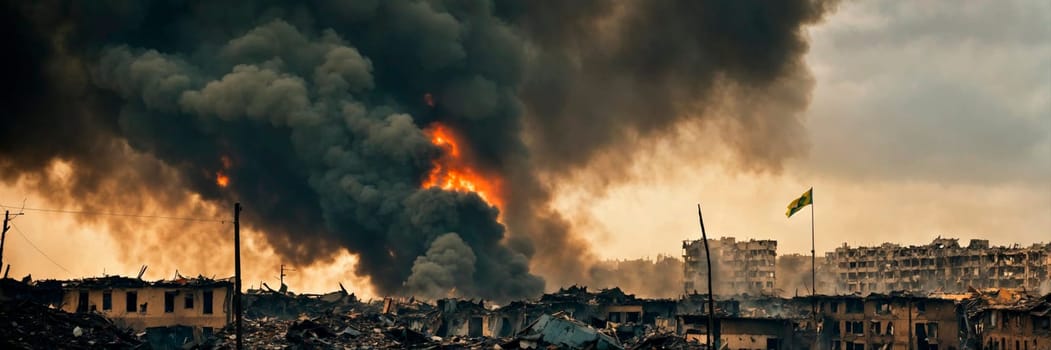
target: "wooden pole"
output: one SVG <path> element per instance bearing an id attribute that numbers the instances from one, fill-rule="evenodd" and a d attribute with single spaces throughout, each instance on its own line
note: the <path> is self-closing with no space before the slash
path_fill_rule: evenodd
<path id="1" fill-rule="evenodd" d="M 0 266 L 3 266 L 2 262 L 3 260 L 3 251 L 4 243 L 6 239 L 6 233 L 9 229 L 8 223 L 10 214 L 9 210 L 5 210 L 5 214 L 2 229 L 2 233 L 0 233 Z"/>
<path id="2" fill-rule="evenodd" d="M 243 312 L 242 308 L 241 281 L 240 251 L 239 236 L 239 214 L 242 208 L 239 202 L 236 202 L 234 206 L 234 227 L 235 261 L 235 283 L 234 308 L 236 315 L 235 323 L 236 337 L 236 348 L 239 350 L 243 349 L 243 339 L 242 316 Z"/>
<path id="3" fill-rule="evenodd" d="M 700 206 L 701 205 L 697 204 L 699 220 L 701 228 L 702 238 L 704 245 L 707 264 L 708 299 L 708 317 L 707 344 L 707 349 L 713 349 L 712 344 L 712 340 L 714 329 L 714 301 L 712 281 L 712 273 L 710 253 L 709 247 Z"/>

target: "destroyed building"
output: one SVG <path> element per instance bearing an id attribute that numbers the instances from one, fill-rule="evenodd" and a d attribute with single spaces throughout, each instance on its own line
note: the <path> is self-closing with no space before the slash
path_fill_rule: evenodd
<path id="1" fill-rule="evenodd" d="M 132 329 L 138 332 L 145 332 L 148 338 L 174 339 L 177 344 L 199 343 L 211 336 L 214 332 L 231 323 L 233 319 L 232 305 L 233 283 L 227 280 L 215 280 L 202 277 L 186 278 L 180 276 L 173 280 L 149 282 L 136 278 L 116 276 L 108 276 L 67 281 L 63 285 L 64 292 L 60 309 L 72 313 L 98 313 L 110 320 L 119 327 Z"/>
<path id="2" fill-rule="evenodd" d="M 960 320 L 962 315 L 954 300 L 897 292 L 889 294 L 871 294 L 866 297 L 855 295 L 827 296 L 821 295 L 795 298 L 798 302 L 811 305 L 817 309 L 819 333 L 818 341 L 831 350 L 891 349 L 956 350 L 963 349 L 961 342 L 963 330 Z"/>
<path id="3" fill-rule="evenodd" d="M 964 301 L 967 314 L 969 337 L 976 343 L 974 348 L 990 350 L 1026 350 L 1051 349 L 1051 294 L 1038 297 L 1006 289 L 996 289 L 975 294 L 971 299 Z"/>
<path id="4" fill-rule="evenodd" d="M 708 240 L 711 257 L 714 293 L 720 295 L 729 295 L 741 293 L 758 294 L 775 294 L 775 269 L 777 254 L 777 240 L 759 240 L 737 241 L 732 237 L 724 237 L 719 239 Z M 684 294 L 700 291 L 707 292 L 707 262 L 703 240 L 685 240 L 682 245 L 683 252 Z"/>
<path id="5" fill-rule="evenodd" d="M 806 339 L 799 337 L 795 337 L 796 333 L 792 320 L 780 318 L 763 318 L 729 317 L 719 319 L 717 326 L 720 344 L 727 349 L 800 349 L 805 347 Z"/>
<path id="6" fill-rule="evenodd" d="M 972 239 L 967 246 L 960 246 L 958 239 L 938 237 L 931 244 L 919 246 L 902 246 L 888 242 L 876 247 L 851 247 L 846 244 L 825 255 L 828 267 L 837 277 L 837 291 L 866 293 L 877 292 L 883 293 L 895 290 L 936 290 L 962 292 L 970 288 L 1023 288 L 1029 290 L 1037 290 L 1051 278 L 1049 274 L 1049 260 L 1051 256 L 1051 244 L 1035 244 L 1029 247 L 1013 246 L 990 246 L 988 240 Z"/>

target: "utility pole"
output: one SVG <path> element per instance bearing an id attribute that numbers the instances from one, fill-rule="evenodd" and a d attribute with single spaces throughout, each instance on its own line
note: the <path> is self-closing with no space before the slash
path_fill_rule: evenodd
<path id="1" fill-rule="evenodd" d="M 712 344 L 712 340 L 714 329 L 714 300 L 712 282 L 712 276 L 711 261 L 709 247 L 703 222 L 703 217 L 701 213 L 701 208 L 699 204 L 697 204 L 699 218 L 707 263 L 708 300 L 709 307 L 708 310 L 708 324 L 706 349 L 713 349 Z"/>
<path id="2" fill-rule="evenodd" d="M 283 294 L 287 292 L 288 288 L 284 281 L 284 277 L 286 277 L 289 275 L 285 272 L 294 271 L 298 271 L 293 268 L 286 268 L 286 264 L 280 264 L 279 276 L 280 284 L 279 291 Z"/>
<path id="3" fill-rule="evenodd" d="M 243 312 L 242 308 L 241 277 L 240 255 L 239 232 L 239 214 L 242 209 L 240 203 L 236 202 L 234 206 L 234 228 L 235 260 L 235 283 L 234 306 L 236 314 L 235 326 L 236 334 L 236 349 L 243 350 L 243 339 L 242 316 Z"/>
<path id="4" fill-rule="evenodd" d="M 5 210 L 5 213 L 2 228 L 2 233 L 0 233 L 0 267 L 4 266 L 3 263 L 3 254 L 4 246 L 6 239 L 6 233 L 11 227 L 7 225 L 14 218 L 12 218 L 9 210 Z M 13 214 L 16 216 L 25 214 L 21 210 L 19 213 Z M 7 278 L 7 275 L 5 271 L 4 278 Z M 9 263 L 7 269 L 9 272 Z"/>

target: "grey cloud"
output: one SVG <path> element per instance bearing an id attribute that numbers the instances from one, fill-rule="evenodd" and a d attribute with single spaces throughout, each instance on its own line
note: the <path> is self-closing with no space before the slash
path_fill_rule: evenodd
<path id="1" fill-rule="evenodd" d="M 814 145 L 811 156 L 819 171 L 841 177 L 880 180 L 914 180 L 931 182 L 976 184 L 1041 183 L 1051 174 L 1051 103 L 1051 76 L 1038 73 L 1051 71 L 1051 42 L 1031 40 L 1032 33 L 1046 31 L 1051 12 L 1042 9 L 1048 5 L 1037 2 L 1013 2 L 1006 4 L 960 4 L 950 1 L 923 3 L 919 10 L 895 2 L 851 3 L 843 8 L 844 18 L 817 30 L 812 60 L 827 68 L 812 111 L 811 129 Z"/>

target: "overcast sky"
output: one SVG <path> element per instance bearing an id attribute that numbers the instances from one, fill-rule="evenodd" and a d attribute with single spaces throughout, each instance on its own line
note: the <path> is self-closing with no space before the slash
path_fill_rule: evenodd
<path id="1" fill-rule="evenodd" d="M 809 149 L 805 156 L 789 160 L 780 171 L 752 170 L 737 163 L 719 135 L 719 125 L 682 125 L 676 132 L 651 143 L 623 169 L 630 179 L 597 192 L 587 182 L 593 178 L 585 169 L 577 179 L 556 184 L 556 205 L 603 258 L 632 258 L 680 254 L 680 240 L 699 238 L 694 204 L 703 204 L 710 235 L 779 240 L 779 253 L 809 253 L 810 208 L 785 219 L 785 205 L 812 185 L 815 190 L 815 225 L 819 255 L 842 244 L 871 245 L 887 241 L 925 245 L 937 236 L 990 239 L 994 245 L 1051 241 L 1051 3 L 1045 1 L 1006 2 L 912 1 L 847 1 L 824 23 L 810 29 L 811 49 L 806 58 L 816 82 L 805 118 Z M 13 263 L 12 275 L 62 278 L 109 273 L 133 274 L 141 262 L 121 261 L 107 252 L 118 249 L 112 238 L 65 216 L 38 214 L 18 219 L 19 232 L 9 233 L 4 263 Z M 349 271 L 354 258 L 349 257 L 291 274 L 290 279 L 307 290 L 332 290 L 328 284 L 310 285 L 310 281 L 355 280 Z M 272 277 L 281 261 L 257 246 L 254 263 L 245 284 Z M 159 261 L 147 278 L 169 277 L 174 262 Z M 0 191 L 1 198 L 35 197 L 7 184 Z M 21 237 L 24 232 L 53 260 L 53 264 Z"/>

